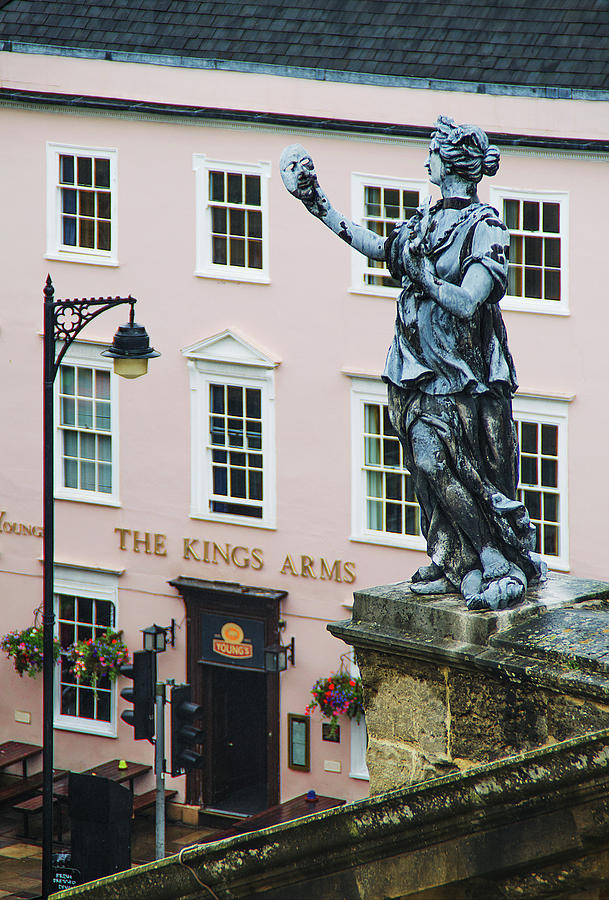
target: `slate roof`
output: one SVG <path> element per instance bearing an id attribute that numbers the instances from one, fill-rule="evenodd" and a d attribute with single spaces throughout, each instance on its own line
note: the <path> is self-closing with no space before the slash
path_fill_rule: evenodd
<path id="1" fill-rule="evenodd" d="M 248 2 L 183 0 L 97 0 L 91 3 L 35 0 L 11 0 L 0 4 L 0 40 L 92 50 L 174 56 L 262 65 L 307 67 L 339 72 L 537 87 L 550 87 L 581 90 L 609 90 L 609 0 L 446 0 L 325 0 Z"/>

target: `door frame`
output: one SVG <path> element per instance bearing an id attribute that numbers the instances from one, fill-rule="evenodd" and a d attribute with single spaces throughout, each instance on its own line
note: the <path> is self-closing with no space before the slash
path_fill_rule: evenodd
<path id="1" fill-rule="evenodd" d="M 186 608 L 186 640 L 187 646 L 186 679 L 192 686 L 192 699 L 210 708 L 210 697 L 204 692 L 209 691 L 211 679 L 205 678 L 205 665 L 201 663 L 202 613 L 207 612 L 238 616 L 243 615 L 262 619 L 265 624 L 265 647 L 279 644 L 280 601 L 287 596 L 287 591 L 259 588 L 234 583 L 215 581 L 180 576 L 169 582 L 182 595 Z M 279 802 L 280 786 L 280 725 L 279 704 L 280 692 L 279 673 L 266 673 L 267 697 L 267 806 L 273 806 Z M 186 803 L 205 807 L 207 800 L 205 794 L 211 783 L 213 761 L 210 753 L 205 750 L 211 743 L 206 734 L 207 721 L 204 728 L 204 766 L 186 773 Z"/>

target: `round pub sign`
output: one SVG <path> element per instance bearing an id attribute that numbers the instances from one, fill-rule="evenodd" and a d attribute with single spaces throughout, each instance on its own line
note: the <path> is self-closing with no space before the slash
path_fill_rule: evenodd
<path id="1" fill-rule="evenodd" d="M 231 622 L 227 622 L 222 626 L 220 637 L 214 637 L 213 642 L 213 649 L 215 653 L 225 657 L 243 659 L 251 659 L 253 656 L 253 647 L 251 641 L 246 640 L 243 629 L 237 623 Z"/>
<path id="2" fill-rule="evenodd" d="M 237 617 L 204 612 L 202 616 L 203 633 L 201 662 L 224 666 L 236 666 L 249 669 L 264 670 L 264 650 L 265 624 L 263 620 L 239 616 Z"/>

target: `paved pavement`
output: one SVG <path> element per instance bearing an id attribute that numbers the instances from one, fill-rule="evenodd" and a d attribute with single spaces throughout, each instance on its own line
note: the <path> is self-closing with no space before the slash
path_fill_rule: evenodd
<path id="1" fill-rule="evenodd" d="M 31 828 L 31 838 L 25 839 L 19 836 L 22 826 L 21 816 L 12 810 L 1 810 L 0 815 L 0 900 L 33 900 L 40 897 L 41 885 L 41 847 L 40 822 L 33 822 Z M 132 839 L 132 866 L 153 860 L 155 856 L 154 810 L 148 813 L 138 815 L 133 824 Z M 176 854 L 185 846 L 212 835 L 215 829 L 187 826 L 181 823 L 166 823 L 166 856 Z"/>

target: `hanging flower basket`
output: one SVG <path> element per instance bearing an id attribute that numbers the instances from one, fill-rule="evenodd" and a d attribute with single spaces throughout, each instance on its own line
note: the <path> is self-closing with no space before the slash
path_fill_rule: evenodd
<path id="1" fill-rule="evenodd" d="M 311 688 L 313 699 L 305 709 L 305 714 L 310 715 L 314 709 L 319 708 L 322 715 L 330 720 L 330 734 L 334 735 L 337 731 L 339 715 L 344 715 L 351 719 L 355 719 L 359 723 L 364 713 L 363 702 L 363 691 L 361 678 L 342 672 L 337 672 L 325 678 L 319 678 Z"/>
<path id="2" fill-rule="evenodd" d="M 22 677 L 25 673 L 30 677 L 36 677 L 43 669 L 43 628 L 35 625 L 20 631 L 16 630 L 3 636 L 0 642 L 0 647 L 13 662 L 16 672 Z M 54 663 L 59 659 L 60 651 L 60 645 L 58 640 L 54 639 L 53 649 Z"/>
<path id="3" fill-rule="evenodd" d="M 72 673 L 79 679 L 87 681 L 95 688 L 99 680 L 104 677 L 108 677 L 113 683 L 120 673 L 120 667 L 129 662 L 129 652 L 122 638 L 123 631 L 114 631 L 109 629 L 98 637 L 76 642 L 70 646 L 65 655 L 71 664 Z"/>

